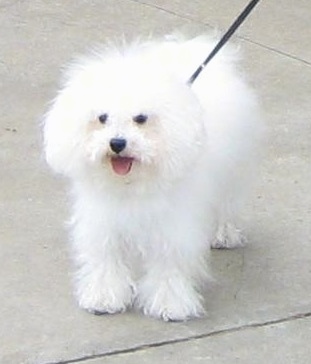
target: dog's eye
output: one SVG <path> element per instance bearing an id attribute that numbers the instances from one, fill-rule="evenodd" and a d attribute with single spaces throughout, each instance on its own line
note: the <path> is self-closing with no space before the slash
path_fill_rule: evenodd
<path id="1" fill-rule="evenodd" d="M 108 115 L 109 114 L 105 113 L 100 115 L 99 116 L 98 118 L 100 122 L 104 124 L 107 120 L 108 116 Z"/>
<path id="2" fill-rule="evenodd" d="M 143 124 L 147 121 L 148 117 L 147 115 L 143 114 L 139 114 L 133 117 L 133 121 L 139 124 Z"/>

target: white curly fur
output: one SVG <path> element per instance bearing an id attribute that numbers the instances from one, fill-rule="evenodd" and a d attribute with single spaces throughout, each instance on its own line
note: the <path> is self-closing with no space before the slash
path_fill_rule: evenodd
<path id="1" fill-rule="evenodd" d="M 207 257 L 210 246 L 217 248 L 229 248 L 242 245 L 243 240 L 234 223 L 236 211 L 256 161 L 255 152 L 259 131 L 256 99 L 236 70 L 234 50 L 221 51 L 190 88 L 185 82 L 214 45 L 214 41 L 202 36 L 189 40 L 176 39 L 153 42 L 138 42 L 127 47 L 102 50 L 72 64 L 69 69 L 64 84 L 44 119 L 44 132 L 46 160 L 53 170 L 66 176 L 71 180 L 73 203 L 72 246 L 77 267 L 76 292 L 79 305 L 92 313 L 111 313 L 122 312 L 133 305 L 141 308 L 145 314 L 167 320 L 182 320 L 202 315 L 204 311 L 200 290 L 208 275 Z M 127 170 L 119 174 L 111 165 L 116 153 L 111 150 L 110 142 L 113 137 L 126 139 L 126 146 L 119 156 L 132 158 Z M 142 114 L 148 117 L 145 123 L 137 124 L 132 117 Z M 102 124 L 97 117 L 107 113 L 107 120 Z"/>

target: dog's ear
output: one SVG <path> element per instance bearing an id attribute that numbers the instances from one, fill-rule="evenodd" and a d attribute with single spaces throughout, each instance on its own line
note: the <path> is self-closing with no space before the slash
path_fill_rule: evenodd
<path id="1" fill-rule="evenodd" d="M 73 171 L 77 169 L 79 163 L 84 159 L 80 157 L 82 152 L 81 144 L 83 141 L 83 122 L 81 112 L 77 100 L 80 100 L 79 95 L 75 95 L 73 89 L 69 86 L 60 91 L 58 95 L 53 102 L 49 110 L 44 117 L 43 122 L 44 141 L 46 161 L 55 172 L 67 175 L 71 175 Z"/>

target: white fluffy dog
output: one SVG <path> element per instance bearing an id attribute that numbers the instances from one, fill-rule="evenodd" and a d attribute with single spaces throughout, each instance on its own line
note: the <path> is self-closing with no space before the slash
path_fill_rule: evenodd
<path id="1" fill-rule="evenodd" d="M 96 52 L 87 58 L 81 59 L 70 66 L 63 86 L 45 117 L 44 130 L 46 160 L 53 170 L 66 176 L 71 180 L 73 201 L 72 245 L 77 266 L 76 281 L 76 296 L 81 307 L 95 314 L 122 312 L 133 305 L 142 309 L 145 314 L 166 320 L 184 320 L 204 313 L 200 291 L 208 275 L 207 259 L 209 248 L 230 248 L 240 246 L 244 241 L 234 222 L 237 207 L 256 161 L 254 152 L 258 134 L 256 99 L 239 75 L 234 66 L 235 51 L 222 51 L 207 67 L 191 87 L 186 81 L 216 43 L 204 37 L 189 40 L 171 39 L 155 42 L 138 42 L 127 47 L 112 48 Z"/>

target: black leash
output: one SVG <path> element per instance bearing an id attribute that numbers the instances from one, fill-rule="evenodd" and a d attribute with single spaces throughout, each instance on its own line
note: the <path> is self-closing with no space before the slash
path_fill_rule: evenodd
<path id="1" fill-rule="evenodd" d="M 244 21 L 256 5 L 260 0 L 251 0 L 249 3 L 242 12 L 237 18 L 220 40 L 205 60 L 196 70 L 189 79 L 187 83 L 188 85 L 192 85 L 193 83 L 206 66 L 214 57 L 219 51 L 227 42 L 239 27 Z"/>

